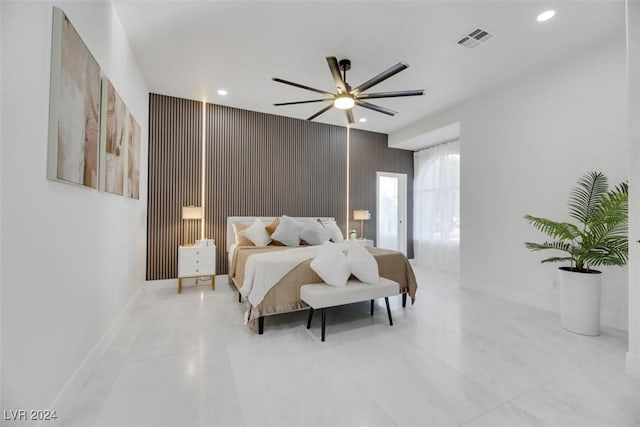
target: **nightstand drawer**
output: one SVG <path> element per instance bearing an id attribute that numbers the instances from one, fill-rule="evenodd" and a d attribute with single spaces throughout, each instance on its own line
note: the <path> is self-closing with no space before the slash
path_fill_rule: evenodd
<path id="1" fill-rule="evenodd" d="M 178 276 L 181 277 L 189 276 L 206 275 L 211 275 L 215 274 L 215 269 L 213 263 L 201 264 L 184 264 L 180 263 L 178 270 Z"/>
<path id="2" fill-rule="evenodd" d="M 180 247 L 178 253 L 179 259 L 183 260 L 196 259 L 213 259 L 215 255 L 215 247 Z"/>
<path id="3" fill-rule="evenodd" d="M 203 268 L 207 267 L 212 267 L 215 263 L 211 257 L 206 259 L 183 259 L 179 261 L 179 268 L 195 268 L 199 267 Z"/>
<path id="4" fill-rule="evenodd" d="M 179 260 L 179 264 L 183 264 L 187 265 L 194 264 L 209 264 L 214 263 L 214 260 L 213 256 L 207 256 L 199 255 L 195 257 L 180 257 Z"/>

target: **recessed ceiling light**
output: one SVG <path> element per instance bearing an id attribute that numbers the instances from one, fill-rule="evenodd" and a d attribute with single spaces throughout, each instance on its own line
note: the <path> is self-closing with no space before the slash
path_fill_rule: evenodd
<path id="1" fill-rule="evenodd" d="M 364 118 L 360 118 L 359 121 L 359 122 L 363 123 L 367 122 L 367 119 L 363 117 Z"/>
<path id="2" fill-rule="evenodd" d="M 216 92 L 220 95 L 225 96 L 229 93 L 227 91 L 223 89 L 220 89 Z"/>
<path id="3" fill-rule="evenodd" d="M 538 22 L 542 22 L 546 21 L 550 19 L 555 15 L 555 11 L 553 10 L 548 10 L 538 15 L 537 20 Z"/>

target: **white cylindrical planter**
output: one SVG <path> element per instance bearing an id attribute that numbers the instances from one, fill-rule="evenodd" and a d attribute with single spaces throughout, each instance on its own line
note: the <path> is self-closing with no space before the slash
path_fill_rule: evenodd
<path id="1" fill-rule="evenodd" d="M 600 334 L 600 302 L 601 272 L 594 270 L 590 273 L 583 273 L 572 271 L 567 267 L 560 267 L 559 272 L 560 300 L 561 320 L 562 327 L 572 332 L 584 335 L 595 336 Z"/>

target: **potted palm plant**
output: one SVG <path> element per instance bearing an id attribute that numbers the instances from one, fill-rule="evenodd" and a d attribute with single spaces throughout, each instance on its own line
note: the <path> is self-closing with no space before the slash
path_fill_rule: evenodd
<path id="1" fill-rule="evenodd" d="M 569 197 L 569 216 L 578 223 L 559 222 L 544 218 L 526 215 L 525 219 L 538 230 L 547 234 L 552 240 L 541 243 L 526 242 L 524 246 L 533 251 L 551 250 L 563 252 L 562 255 L 549 257 L 540 262 L 544 263 L 569 262 L 569 266 L 559 267 L 560 303 L 562 327 L 570 331 L 585 335 L 598 335 L 600 331 L 600 292 L 601 272 L 592 268 L 602 266 L 624 266 L 628 258 L 628 186 L 626 182 L 619 183 L 614 189 L 609 189 L 607 176 L 600 172 L 591 172 L 581 177 Z"/>

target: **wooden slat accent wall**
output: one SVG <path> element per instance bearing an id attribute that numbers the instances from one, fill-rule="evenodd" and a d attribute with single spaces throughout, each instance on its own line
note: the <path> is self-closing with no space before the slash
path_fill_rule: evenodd
<path id="1" fill-rule="evenodd" d="M 182 206 L 200 206 L 202 159 L 201 155 L 202 127 L 202 103 L 194 101 L 154 94 L 150 94 L 149 126 L 148 185 L 147 280 L 169 279 L 177 277 L 177 247 L 185 241 L 192 242 L 199 237 L 199 220 L 188 220 L 184 225 L 180 215 Z M 183 237 L 183 227 L 187 233 Z"/>
<path id="2" fill-rule="evenodd" d="M 346 165 L 347 128 L 217 105 L 207 104 L 206 118 L 205 237 L 215 239 L 217 248 L 217 274 L 225 274 L 228 270 L 226 251 L 226 217 L 231 216 L 334 216 L 341 227 L 346 221 Z M 202 102 L 150 94 L 147 268 L 147 280 L 177 278 L 177 246 L 185 241 L 193 241 L 199 237 L 199 220 L 190 220 L 184 225 L 181 217 L 181 206 L 199 205 L 201 196 Z M 365 235 L 375 239 L 376 171 L 406 173 L 408 177 L 408 255 L 412 258 L 413 188 L 413 153 L 408 151 L 387 148 L 387 135 L 359 130 L 350 130 L 349 214 L 350 228 L 359 229 L 360 223 L 353 220 L 351 212 L 357 208 L 370 209 L 373 218 L 365 223 Z"/>
<path id="3" fill-rule="evenodd" d="M 226 236 L 226 217 L 231 216 L 335 216 L 339 225 L 344 224 L 346 219 L 346 128 L 319 123 L 210 104 L 207 107 L 206 125 L 205 236 L 216 240 L 217 252 L 217 274 L 227 273 Z"/>
<path id="4" fill-rule="evenodd" d="M 388 148 L 388 135 L 380 133 L 352 129 L 350 135 L 350 164 L 349 183 L 350 215 L 349 219 L 350 229 L 360 230 L 361 222 L 353 220 L 353 209 L 368 209 L 371 213 L 371 219 L 364 222 L 365 235 L 377 241 L 376 222 L 376 171 L 407 174 L 407 254 L 409 259 L 413 257 L 413 155 L 412 151 Z"/>

